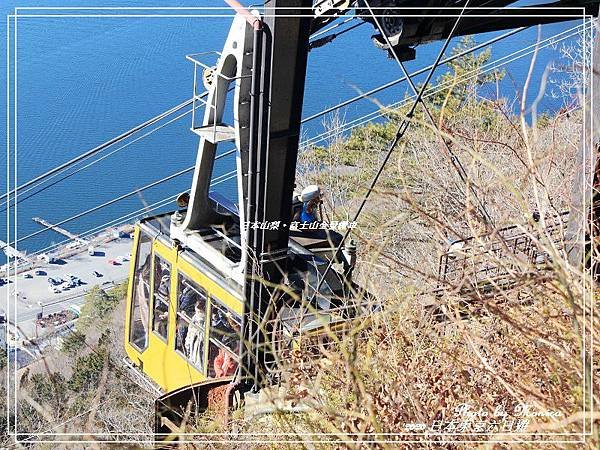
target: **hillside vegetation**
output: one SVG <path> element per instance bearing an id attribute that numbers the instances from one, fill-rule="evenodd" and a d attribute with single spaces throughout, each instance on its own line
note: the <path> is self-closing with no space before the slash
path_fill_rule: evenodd
<path id="1" fill-rule="evenodd" d="M 597 368 L 597 341 L 591 340 L 590 321 L 596 319 L 589 280 L 566 260 L 563 228 L 552 230 L 553 219 L 569 209 L 577 165 L 582 119 L 577 98 L 565 98 L 565 108 L 553 115 L 532 115 L 537 105 L 522 104 L 523 86 L 513 99 L 497 97 L 497 85 L 507 73 L 494 71 L 483 74 L 481 69 L 491 57 L 489 51 L 456 60 L 436 84 L 443 87 L 426 98 L 439 134 L 420 108 L 412 119 L 412 128 L 398 145 L 371 198 L 353 236 L 359 243 L 360 264 L 356 279 L 375 293 L 385 308 L 363 320 L 355 320 L 349 333 L 334 347 L 321 348 L 321 357 L 308 364 L 301 353 L 285 367 L 279 398 L 308 407 L 304 413 L 282 413 L 242 423 L 242 429 L 292 433 L 296 441 L 307 441 L 306 433 L 327 433 L 337 447 L 396 448 L 395 442 L 426 439 L 418 436 L 392 437 L 384 433 L 423 432 L 451 433 L 444 438 L 430 434 L 427 439 L 474 441 L 503 440 L 541 442 L 519 444 L 524 448 L 563 448 L 568 444 L 543 442 L 570 438 L 543 433 L 594 433 L 586 447 L 595 448 L 599 444 L 597 423 L 592 424 L 583 411 L 597 410 L 598 377 L 591 378 L 591 365 Z M 408 105 L 392 110 L 382 110 L 385 120 L 357 127 L 347 136 L 340 116 L 331 118 L 328 144 L 308 150 L 302 156 L 301 184 L 318 183 L 326 187 L 329 218 L 350 221 L 408 109 Z M 471 237 L 478 248 L 490 248 L 492 241 L 502 241 L 501 227 L 514 226 L 544 256 L 544 265 L 506 249 L 467 260 L 467 266 L 498 267 L 506 272 L 502 290 L 490 274 L 486 289 L 467 289 L 470 270 L 444 283 L 439 281 L 440 256 L 449 250 L 451 242 Z M 468 178 L 462 180 L 452 164 L 448 148 L 462 163 Z M 493 220 L 485 224 L 474 191 Z M 480 444 L 455 443 L 449 447 L 472 448 Z M 458 262 L 465 256 L 458 251 L 447 260 Z M 473 44 L 466 38 L 455 52 Z M 263 448 L 283 448 L 273 444 Z"/>

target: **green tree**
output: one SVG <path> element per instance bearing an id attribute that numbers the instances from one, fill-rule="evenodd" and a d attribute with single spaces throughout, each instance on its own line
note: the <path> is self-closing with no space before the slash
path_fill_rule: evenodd
<path id="1" fill-rule="evenodd" d="M 65 410 L 67 401 L 67 392 L 65 378 L 59 372 L 47 374 L 37 373 L 31 376 L 31 390 L 33 398 L 37 401 L 42 404 L 50 405 L 53 410 L 59 413 Z"/>
<path id="2" fill-rule="evenodd" d="M 127 295 L 128 287 L 128 281 L 124 281 L 115 287 L 111 290 L 110 289 L 109 295 L 114 298 L 117 303 L 120 301 L 125 299 Z"/>
<path id="3" fill-rule="evenodd" d="M 373 122 L 357 128 L 356 127 L 346 141 L 344 151 L 341 156 L 341 163 L 346 165 L 355 166 L 362 160 L 364 160 L 364 152 L 379 153 L 394 138 L 396 131 L 396 124 L 392 121 L 387 121 L 382 123 Z"/>
<path id="4" fill-rule="evenodd" d="M 433 93 L 427 97 L 426 103 L 439 110 L 443 107 L 447 111 L 446 115 L 458 113 L 463 115 L 482 117 L 484 126 L 489 126 L 496 117 L 496 112 L 479 97 L 479 87 L 501 81 L 505 76 L 504 70 L 495 70 L 485 73 L 482 71 L 491 59 L 491 48 L 478 52 L 473 52 L 457 58 L 448 64 L 445 72 L 436 78 L 436 83 L 432 83 Z M 382 114 L 386 121 L 382 122 L 373 122 L 354 128 L 339 147 L 337 156 L 339 165 L 357 166 L 364 162 L 366 153 L 375 155 L 384 150 L 396 134 L 398 125 L 406 117 L 413 102 L 407 95 L 405 104 L 396 109 L 382 110 Z M 474 38 L 466 35 L 452 48 L 451 55 L 455 56 L 475 46 Z M 421 107 L 417 107 L 413 115 L 414 119 L 412 129 L 418 129 L 426 135 L 432 133 L 419 124 L 428 122 Z M 310 150 L 316 157 L 326 161 L 329 150 L 321 147 L 316 147 Z"/>
<path id="5" fill-rule="evenodd" d="M 86 338 L 84 334 L 77 330 L 76 330 L 64 337 L 62 341 L 61 350 L 68 355 L 73 356 L 78 355 L 85 346 L 86 342 Z"/>
<path id="6" fill-rule="evenodd" d="M 93 286 L 85 297 L 85 302 L 81 309 L 81 316 L 78 322 L 78 328 L 83 331 L 87 330 L 92 324 L 102 326 L 108 324 L 110 314 L 116 307 L 121 299 L 116 296 L 110 295 L 98 286 Z"/>
<path id="7" fill-rule="evenodd" d="M 478 91 L 478 88 L 486 84 L 495 83 L 501 81 L 505 75 L 505 70 L 494 70 L 488 73 L 484 73 L 482 69 L 491 59 L 491 49 L 488 48 L 478 53 L 474 52 L 460 57 L 448 63 L 449 70 L 437 78 L 436 82 L 437 86 L 444 86 L 441 90 L 431 97 L 434 105 L 441 108 L 446 101 L 446 107 L 453 111 L 457 111 L 465 101 L 471 100 L 478 101 L 475 97 Z M 451 51 L 451 55 L 455 56 L 474 47 L 475 43 L 473 36 L 465 36 L 460 41 Z"/>
<path id="8" fill-rule="evenodd" d="M 73 366 L 73 373 L 68 383 L 69 389 L 76 392 L 88 391 L 94 389 L 98 384 L 104 365 L 107 361 L 108 354 L 108 350 L 104 348 L 101 348 L 96 351 L 84 356 L 77 358 Z"/>

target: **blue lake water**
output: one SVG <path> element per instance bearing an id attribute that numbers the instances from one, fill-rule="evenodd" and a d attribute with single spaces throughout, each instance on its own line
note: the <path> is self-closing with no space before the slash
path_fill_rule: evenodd
<path id="1" fill-rule="evenodd" d="M 162 17 L 19 17 L 17 27 L 18 148 L 16 160 L 18 185 L 125 131 L 191 97 L 193 81 L 193 65 L 184 58 L 188 54 L 222 49 L 231 18 L 201 17 L 166 18 Z M 190 117 L 186 116 L 107 158 L 94 166 L 18 204 L 17 222 L 19 238 L 42 228 L 30 219 L 34 216 L 57 222 L 194 164 L 198 139 L 190 130 Z M 372 28 L 366 24 L 324 47 L 313 50 L 310 55 L 304 109 L 304 117 L 401 76 L 398 65 L 370 43 Z M 74 233 L 82 233 L 188 188 L 192 177 L 188 174 L 69 223 L 63 226 Z M 532 57 L 527 56 L 505 66 L 510 75 L 501 85 L 501 93 L 512 98 L 521 88 Z M 493 60 L 535 43 L 538 30 L 531 28 L 492 46 Z M 530 101 L 537 95 L 537 87 L 546 66 L 560 55 L 555 47 L 540 51 L 534 73 Z M 19 243 L 18 248 L 32 252 L 64 240 L 61 235 L 49 231 Z M 418 47 L 416 60 L 406 64 L 411 72 L 432 63 L 440 46 L 439 42 Z M 373 100 L 362 100 L 340 111 L 347 121 L 378 109 Z M 386 104 L 402 99 L 408 89 L 405 83 L 375 95 L 377 101 Z M 6 193 L 6 132 L 1 132 L 0 192 Z M 576 21 L 542 27 L 542 37 L 547 37 L 576 26 Z M 306 124 L 303 130 L 303 138 L 317 135 L 323 128 L 322 118 Z M 226 173 L 234 168 L 234 157 L 218 161 L 214 175 Z M 541 110 L 557 110 L 564 102 L 545 96 L 540 106 Z M 232 180 L 218 186 L 220 191 L 231 197 L 236 190 Z M 6 240 L 6 212 L 0 212 L 0 239 Z M 6 61 L 3 57 L 0 72 L 0 86 L 6 86 Z M 19 3 L 9 0 L 0 8 L 8 15 Z M 135 2 L 136 6 L 166 6 L 164 1 Z M 3 19 L 1 47 L 6 54 L 6 23 Z M 85 1 L 62 0 L 60 6 L 81 6 Z M 122 1 L 103 1 L 102 6 L 133 5 Z M 10 148 L 11 179 L 14 175 L 14 153 Z M 476 36 L 476 42 L 482 42 L 497 34 Z M 169 6 L 189 5 L 189 2 L 168 2 Z M 6 108 L 1 108 L 0 117 L 6 124 Z M 201 4 L 222 6 L 221 1 L 209 1 Z M 0 255 L 0 264 L 5 263 L 4 255 Z M 211 13 L 206 10 L 195 14 Z"/>

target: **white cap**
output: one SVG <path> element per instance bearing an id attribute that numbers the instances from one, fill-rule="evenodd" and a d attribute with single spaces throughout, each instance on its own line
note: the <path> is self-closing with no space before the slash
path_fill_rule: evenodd
<path id="1" fill-rule="evenodd" d="M 317 185 L 309 185 L 302 191 L 299 197 L 302 202 L 307 202 L 321 197 L 321 190 L 319 186 Z"/>

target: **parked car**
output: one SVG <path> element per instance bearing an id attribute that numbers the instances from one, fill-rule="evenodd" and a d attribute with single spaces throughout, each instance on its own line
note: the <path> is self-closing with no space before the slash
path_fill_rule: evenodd
<path id="1" fill-rule="evenodd" d="M 64 283 L 64 280 L 61 278 L 56 278 L 48 277 L 48 283 L 53 286 L 57 286 Z"/>
<path id="2" fill-rule="evenodd" d="M 98 278 L 103 276 L 102 274 L 97 271 L 93 271 L 93 275 Z"/>
<path id="3" fill-rule="evenodd" d="M 126 262 L 130 260 L 130 256 L 128 255 L 121 255 L 116 258 L 118 262 L 122 263 Z"/>
<path id="4" fill-rule="evenodd" d="M 41 276 L 46 275 L 46 272 L 45 272 L 41 270 L 36 270 L 35 273 L 36 276 Z"/>
<path id="5" fill-rule="evenodd" d="M 69 305 L 68 309 L 73 312 L 76 316 L 76 317 L 80 317 L 81 315 L 81 308 L 79 305 L 71 304 L 73 305 Z"/>
<path id="6" fill-rule="evenodd" d="M 121 264 L 117 261 L 113 259 L 112 259 L 108 261 L 109 264 L 114 265 L 119 265 Z"/>
<path id="7" fill-rule="evenodd" d="M 23 278 L 28 279 L 29 279 L 33 278 L 33 275 L 29 273 L 25 273 L 23 276 Z"/>

